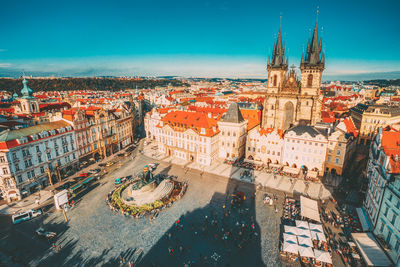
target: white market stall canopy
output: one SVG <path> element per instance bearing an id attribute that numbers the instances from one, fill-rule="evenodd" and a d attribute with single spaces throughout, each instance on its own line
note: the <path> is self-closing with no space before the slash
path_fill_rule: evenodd
<path id="1" fill-rule="evenodd" d="M 313 244 L 311 238 L 307 237 L 297 236 L 298 242 L 298 244 L 304 246 L 313 247 Z"/>
<path id="2" fill-rule="evenodd" d="M 314 251 L 313 253 L 313 248 L 308 246 L 303 246 L 299 245 L 298 247 L 299 253 L 301 257 L 306 257 L 315 258 Z"/>
<path id="3" fill-rule="evenodd" d="M 317 201 L 307 198 L 303 196 L 300 196 L 301 214 L 302 217 L 305 217 L 315 221 L 320 222 L 320 216 L 318 208 L 318 205 Z"/>
<path id="4" fill-rule="evenodd" d="M 318 174 L 317 172 L 313 171 L 307 171 L 307 177 L 313 178 L 317 178 Z"/>
<path id="5" fill-rule="evenodd" d="M 285 233 L 294 235 L 298 235 L 298 228 L 293 226 L 284 225 L 284 229 Z"/>
<path id="6" fill-rule="evenodd" d="M 352 237 L 354 241 L 361 253 L 363 259 L 367 266 L 392 266 L 392 263 L 378 244 L 373 235 L 374 234 L 367 232 L 369 233 L 352 233 Z"/>
<path id="7" fill-rule="evenodd" d="M 310 231 L 319 232 L 319 233 L 323 233 L 323 228 L 321 224 L 317 224 L 309 223 L 309 225 Z"/>
<path id="8" fill-rule="evenodd" d="M 288 233 L 283 233 L 283 238 L 284 242 L 293 243 L 293 244 L 297 244 L 297 239 L 295 235 L 287 234 Z"/>
<path id="9" fill-rule="evenodd" d="M 314 249 L 314 254 L 317 261 L 325 262 L 326 263 L 332 264 L 331 254 L 330 256 L 329 252 L 320 250 Z"/>
<path id="10" fill-rule="evenodd" d="M 297 228 L 297 235 L 299 236 L 311 238 L 311 234 L 309 229 L 307 229 Z"/>
<path id="11" fill-rule="evenodd" d="M 296 244 L 291 243 L 287 242 L 284 242 L 283 247 L 283 251 L 295 254 L 299 253 L 298 252 L 298 245 Z"/>
<path id="12" fill-rule="evenodd" d="M 324 233 L 317 232 L 313 231 L 311 231 L 311 238 L 314 240 L 326 242 L 326 238 Z"/>
<path id="13" fill-rule="evenodd" d="M 294 222 L 296 223 L 296 227 L 299 228 L 305 229 L 309 229 L 309 223 L 305 221 L 297 220 Z"/>

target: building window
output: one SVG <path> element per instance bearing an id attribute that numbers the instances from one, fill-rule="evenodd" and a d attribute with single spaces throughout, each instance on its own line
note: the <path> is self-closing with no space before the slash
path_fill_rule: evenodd
<path id="1" fill-rule="evenodd" d="M 339 164 L 339 158 L 336 158 L 335 161 L 336 164 Z"/>
<path id="2" fill-rule="evenodd" d="M 340 150 L 337 150 L 337 155 L 340 155 Z"/>
<path id="3" fill-rule="evenodd" d="M 3 156 L 0 157 L 0 162 L 4 163 L 5 161 L 5 157 Z"/>
<path id="4" fill-rule="evenodd" d="M 391 236 L 392 236 L 392 232 L 388 230 L 388 233 L 386 237 L 386 241 L 389 245 L 390 244 Z"/>
<path id="5" fill-rule="evenodd" d="M 41 166 L 40 169 L 41 174 L 43 174 L 45 171 L 43 166 Z"/>
<path id="6" fill-rule="evenodd" d="M 391 221 L 392 225 L 395 225 L 397 217 L 396 213 L 395 215 L 394 213 Z"/>
<path id="7" fill-rule="evenodd" d="M 384 215 L 386 218 L 389 210 L 389 207 L 386 205 Z"/>
<path id="8" fill-rule="evenodd" d="M 22 176 L 20 175 L 18 175 L 17 178 L 18 183 L 22 183 Z"/>
<path id="9" fill-rule="evenodd" d="M 391 201 L 392 201 L 392 198 L 393 196 L 394 195 L 390 194 L 388 200 Z"/>
<path id="10" fill-rule="evenodd" d="M 396 252 L 399 252 L 400 242 L 399 240 L 396 240 L 396 243 L 394 248 Z"/>
<path id="11" fill-rule="evenodd" d="M 5 166 L 2 170 L 3 170 L 3 174 L 8 174 L 8 170 Z"/>

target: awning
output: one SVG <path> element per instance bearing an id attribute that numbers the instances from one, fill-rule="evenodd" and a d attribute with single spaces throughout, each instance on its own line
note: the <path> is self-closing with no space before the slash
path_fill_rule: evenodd
<path id="1" fill-rule="evenodd" d="M 315 260 L 316 259 L 318 261 L 327 263 L 332 264 L 332 259 L 330 254 L 328 253 L 330 252 L 314 249 Z"/>
<path id="2" fill-rule="evenodd" d="M 309 229 L 309 225 L 308 222 L 299 220 L 296 220 L 295 223 L 296 223 L 296 227 L 304 229 Z"/>
<path id="3" fill-rule="evenodd" d="M 283 172 L 285 172 L 293 174 L 299 174 L 300 170 L 300 169 L 295 168 L 286 166 L 283 168 Z"/>
<path id="4" fill-rule="evenodd" d="M 279 164 L 270 163 L 269 166 L 269 167 L 276 168 L 281 168 L 281 165 Z"/>
<path id="5" fill-rule="evenodd" d="M 357 213 L 363 230 L 365 232 L 371 231 L 372 228 L 366 213 L 364 209 L 365 208 L 356 208 Z"/>
<path id="6" fill-rule="evenodd" d="M 284 229 L 285 233 L 295 235 L 299 234 L 298 233 L 298 228 L 293 226 L 284 225 Z"/>
<path id="7" fill-rule="evenodd" d="M 367 266 L 392 266 L 392 263 L 382 249 L 378 244 L 375 238 L 372 233 L 369 232 L 365 233 L 351 233 L 352 237 L 360 252 L 363 259 Z"/>
<path id="8" fill-rule="evenodd" d="M 318 173 L 314 171 L 307 171 L 307 177 L 313 178 L 317 178 Z"/>
<path id="9" fill-rule="evenodd" d="M 318 205 L 317 201 L 304 197 L 305 196 L 300 196 L 301 212 L 301 216 L 308 218 L 312 220 L 320 222 L 320 216 L 318 208 Z"/>
<path id="10" fill-rule="evenodd" d="M 308 246 L 303 246 L 299 245 L 298 247 L 299 253 L 301 257 L 306 257 L 315 258 L 314 251 L 313 253 L 313 248 Z"/>
<path id="11" fill-rule="evenodd" d="M 283 251 L 295 254 L 299 253 L 298 252 L 298 245 L 296 244 L 291 243 L 287 242 L 284 242 L 283 247 Z"/>

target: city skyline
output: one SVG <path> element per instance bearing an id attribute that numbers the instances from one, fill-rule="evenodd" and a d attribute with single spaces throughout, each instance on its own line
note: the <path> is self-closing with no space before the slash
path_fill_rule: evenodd
<path id="1" fill-rule="evenodd" d="M 385 0 L 379 7 L 374 1 L 326 2 L 312 1 L 306 5 L 292 1 L 283 4 L 254 1 L 245 4 L 235 1 L 212 3 L 208 2 L 188 3 L 181 1 L 174 1 L 167 4 L 159 1 L 141 2 L 122 2 L 114 3 L 98 2 L 95 6 L 89 3 L 77 5 L 66 1 L 56 5 L 49 1 L 27 2 L 7 2 L 0 13 L 7 23 L 0 26 L 4 38 L 0 44 L 0 76 L 14 76 L 19 72 L 47 73 L 59 76 L 94 76 L 106 75 L 153 76 L 172 75 L 190 77 L 266 78 L 266 57 L 271 53 L 282 18 L 281 25 L 290 65 L 299 66 L 301 55 L 317 19 L 317 8 L 319 13 L 318 23 L 326 59 L 326 69 L 323 80 L 354 78 L 398 77 L 400 68 L 399 35 L 390 33 L 398 31 L 400 24 L 395 18 L 398 2 Z"/>

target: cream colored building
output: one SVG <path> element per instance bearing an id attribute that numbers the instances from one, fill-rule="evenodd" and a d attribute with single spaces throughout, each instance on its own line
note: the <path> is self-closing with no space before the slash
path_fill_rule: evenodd
<path id="1" fill-rule="evenodd" d="M 283 145 L 283 133 L 276 131 L 272 129 L 265 129 L 257 127 L 249 131 L 247 136 L 246 147 L 246 159 L 257 163 L 264 164 L 272 163 L 275 164 L 281 164 Z"/>
<path id="2" fill-rule="evenodd" d="M 217 121 L 209 115 L 200 112 L 178 111 L 172 111 L 165 115 L 157 126 L 158 130 L 155 133 L 155 138 L 158 143 L 158 149 L 162 154 L 183 160 L 189 162 L 195 162 L 201 165 L 211 165 L 214 160 L 218 157 L 218 136 Z"/>
<path id="3" fill-rule="evenodd" d="M 367 108 L 361 115 L 360 128 L 360 132 L 359 143 L 369 145 L 372 139 L 376 134 L 379 127 L 384 127 L 392 125 L 400 122 L 400 109 L 398 106 L 378 105 L 372 105 Z"/>
<path id="4" fill-rule="evenodd" d="M 285 133 L 282 162 L 285 165 L 298 168 L 303 168 L 307 170 L 317 171 L 321 175 L 323 175 L 328 142 L 328 133 L 312 126 L 307 126 L 299 125 L 290 129 Z"/>
<path id="5" fill-rule="evenodd" d="M 238 104 L 234 102 L 230 106 L 228 110 L 218 122 L 218 127 L 220 131 L 219 150 L 219 158 L 224 159 L 229 158 L 227 159 L 241 158 L 245 156 L 246 141 L 247 131 L 247 127 L 248 121 L 244 119 L 240 111 Z"/>

